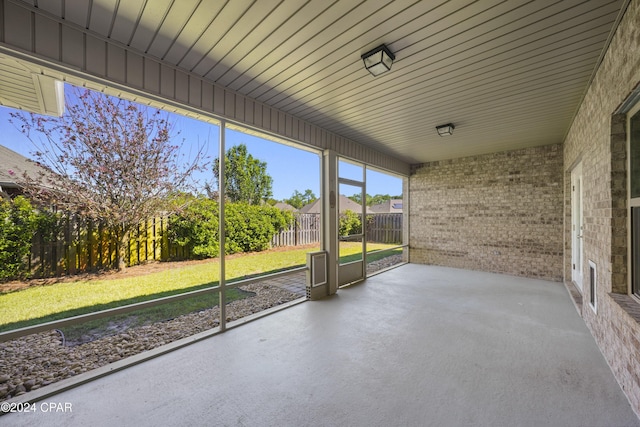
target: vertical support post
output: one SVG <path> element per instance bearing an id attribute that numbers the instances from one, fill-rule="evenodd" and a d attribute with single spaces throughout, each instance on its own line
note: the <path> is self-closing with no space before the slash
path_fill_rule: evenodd
<path id="1" fill-rule="evenodd" d="M 366 165 L 363 165 L 362 170 L 362 177 L 361 200 L 361 226 L 362 242 L 361 246 L 362 256 L 362 272 L 361 277 L 366 279 L 367 253 L 367 249 L 366 245 L 367 239 L 367 234 L 366 230 L 367 220 L 366 209 L 367 211 L 366 196 L 367 192 L 366 183 L 366 175 L 367 169 Z"/>
<path id="2" fill-rule="evenodd" d="M 409 245 L 410 227 L 410 223 L 409 219 L 410 213 L 410 180 L 406 177 L 402 177 L 402 186 L 403 190 L 402 192 L 403 198 L 402 202 L 403 206 L 402 215 L 402 231 L 401 229 L 402 244 L 408 246 L 403 248 L 402 253 L 402 262 L 410 262 L 410 249 Z"/>
<path id="3" fill-rule="evenodd" d="M 225 145 L 226 123 L 223 119 L 220 124 L 219 133 L 219 186 L 218 190 L 219 206 L 219 254 L 220 264 L 219 297 L 220 331 L 226 331 L 226 291 L 225 268 L 225 242 L 226 238 L 225 225 L 225 185 Z"/>
<path id="4" fill-rule="evenodd" d="M 322 231 L 322 249 L 328 252 L 328 269 L 327 276 L 329 287 L 329 295 L 336 294 L 338 287 L 338 267 L 339 263 L 338 254 L 338 226 L 337 203 L 338 194 L 337 177 L 337 157 L 335 152 L 331 150 L 325 150 L 323 154 L 322 187 Z"/>

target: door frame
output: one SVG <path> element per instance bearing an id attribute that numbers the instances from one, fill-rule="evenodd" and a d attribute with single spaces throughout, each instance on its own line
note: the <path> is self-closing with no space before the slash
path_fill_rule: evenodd
<path id="1" fill-rule="evenodd" d="M 365 279 L 366 253 L 365 225 L 366 223 L 366 205 L 365 201 L 366 191 L 366 182 L 362 182 L 344 178 L 338 178 L 338 189 L 343 184 L 360 188 L 361 196 L 361 210 L 360 214 L 361 222 L 361 234 L 349 235 L 349 239 L 360 238 L 362 255 L 360 260 L 353 261 L 346 263 L 340 263 L 340 241 L 347 241 L 343 237 L 338 235 L 339 226 L 336 231 L 336 237 L 338 241 L 338 286 L 342 286 L 361 281 Z M 338 217 L 340 214 L 340 196 L 338 196 Z"/>
<path id="2" fill-rule="evenodd" d="M 571 254 L 571 269 L 572 273 L 571 277 L 572 281 L 581 293 L 583 292 L 584 248 L 583 236 L 584 232 L 584 214 L 583 173 L 582 160 L 571 170 L 571 245 L 572 249 Z"/>

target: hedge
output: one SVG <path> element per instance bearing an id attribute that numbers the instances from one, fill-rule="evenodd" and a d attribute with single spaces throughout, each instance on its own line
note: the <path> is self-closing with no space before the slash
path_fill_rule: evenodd
<path id="1" fill-rule="evenodd" d="M 246 203 L 225 203 L 225 229 L 226 233 L 225 248 L 225 254 L 262 251 L 268 249 L 273 236 L 291 224 L 293 217 L 290 212 L 283 212 L 276 208 L 268 205 L 250 205 Z M 219 256 L 219 236 L 218 232 L 219 214 L 219 207 L 217 201 L 202 197 L 192 199 L 180 212 L 170 217 L 167 233 L 169 240 L 173 243 L 190 250 L 193 257 L 201 259 Z"/>
<path id="2" fill-rule="evenodd" d="M 38 214 L 27 198 L 19 196 L 12 200 L 0 199 L 0 280 L 4 280 L 12 278 L 21 278 L 25 276 L 28 271 L 28 261 L 33 237 L 38 225 Z"/>

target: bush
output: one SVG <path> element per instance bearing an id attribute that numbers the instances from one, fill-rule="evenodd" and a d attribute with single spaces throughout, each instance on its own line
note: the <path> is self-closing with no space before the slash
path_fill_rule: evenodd
<path id="1" fill-rule="evenodd" d="M 61 214 L 48 209 L 42 209 L 37 211 L 37 218 L 36 235 L 40 237 L 43 243 L 48 243 L 57 242 L 62 238 L 61 235 L 64 231 L 65 219 Z"/>
<path id="2" fill-rule="evenodd" d="M 16 278 L 24 278 L 28 273 L 28 261 L 32 245 L 32 240 L 35 232 L 38 226 L 38 214 L 29 201 L 29 200 L 22 196 L 18 196 L 13 200 L 0 200 L 0 281 Z"/>
<path id="3" fill-rule="evenodd" d="M 265 250 L 269 248 L 273 236 L 292 222 L 294 216 L 289 212 L 283 212 L 277 208 L 267 205 L 251 205 L 244 203 L 230 203 L 226 204 L 225 219 L 226 238 L 225 247 L 225 252 L 229 254 L 243 252 L 253 252 Z"/>
<path id="4" fill-rule="evenodd" d="M 224 250 L 228 254 L 246 252 L 260 251 L 268 249 L 273 236 L 292 222 L 293 218 L 292 214 L 267 205 L 257 206 L 244 203 L 226 203 L 225 220 L 226 241 Z M 218 223 L 219 208 L 217 201 L 200 197 L 192 199 L 184 209 L 177 214 L 171 216 L 167 232 L 168 237 L 171 242 L 185 248 L 189 248 L 193 256 L 200 259 L 219 256 L 219 246 Z"/>
<path id="5" fill-rule="evenodd" d="M 347 210 L 342 214 L 340 215 L 339 222 L 339 236 L 347 236 L 362 233 L 362 223 L 359 215 L 351 210 Z"/>
<path id="6" fill-rule="evenodd" d="M 219 255 L 219 244 L 218 221 L 219 211 L 217 201 L 202 197 L 192 199 L 181 211 L 170 217 L 167 232 L 169 241 L 182 247 L 190 248 L 193 257 L 198 259 L 211 258 Z"/>

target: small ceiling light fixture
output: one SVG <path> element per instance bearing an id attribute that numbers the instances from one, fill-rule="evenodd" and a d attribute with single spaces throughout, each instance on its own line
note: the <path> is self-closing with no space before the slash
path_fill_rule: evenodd
<path id="1" fill-rule="evenodd" d="M 455 126 L 451 123 L 450 123 L 442 125 L 436 126 L 436 129 L 439 136 L 443 137 L 452 135 L 455 128 Z"/>
<path id="2" fill-rule="evenodd" d="M 374 49 L 360 56 L 363 60 L 365 67 L 373 76 L 377 76 L 390 70 L 395 56 L 387 47 L 386 45 L 382 44 Z"/>

